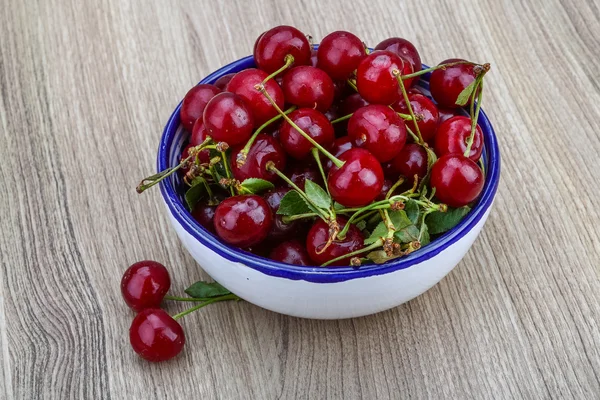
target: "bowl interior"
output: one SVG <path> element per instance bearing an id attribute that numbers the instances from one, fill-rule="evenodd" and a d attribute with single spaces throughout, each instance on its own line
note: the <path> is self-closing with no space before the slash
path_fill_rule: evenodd
<path id="1" fill-rule="evenodd" d="M 482 108 L 478 122 L 484 135 L 484 147 L 482 157 L 486 175 L 486 180 L 481 196 L 471 211 L 459 224 L 424 247 L 404 257 L 379 265 L 368 265 L 360 267 L 335 267 L 325 268 L 317 266 L 297 266 L 278 262 L 258 256 L 222 242 L 196 222 L 186 208 L 182 192 L 176 190 L 183 184 L 180 174 L 174 174 L 161 182 L 161 192 L 169 210 L 175 220 L 204 246 L 227 259 L 241 263 L 270 275 L 292 279 L 300 279 L 315 282 L 336 282 L 356 278 L 383 274 L 412 266 L 432 257 L 450 246 L 476 225 L 491 205 L 499 182 L 500 164 L 500 154 L 494 130 Z M 158 172 L 179 163 L 181 151 L 190 138 L 180 125 L 179 111 L 181 106 L 181 102 L 174 111 L 165 128 L 160 142 L 157 161 Z M 231 63 L 208 76 L 199 83 L 213 83 L 221 76 L 255 66 L 252 55 Z M 429 95 L 429 74 L 424 74 L 418 84 Z"/>

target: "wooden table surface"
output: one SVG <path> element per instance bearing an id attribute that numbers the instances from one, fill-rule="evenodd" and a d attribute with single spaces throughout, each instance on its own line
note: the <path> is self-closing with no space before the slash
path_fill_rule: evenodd
<path id="1" fill-rule="evenodd" d="M 131 1 L 3 0 L 0 9 L 0 180 L 2 187 L 0 246 L 0 398 L 152 399 L 397 398 L 600 398 L 600 188 L 600 6 L 596 0 L 467 1 L 295 1 Z M 119 290 L 120 275 L 129 264 L 142 259 L 156 259 L 170 267 L 176 293 L 205 274 L 182 247 L 167 220 L 158 189 L 138 196 L 133 187 L 153 169 L 159 135 L 174 107 L 192 85 L 217 68 L 250 53 L 257 34 L 277 24 L 293 24 L 317 40 L 335 29 L 351 30 L 372 46 L 388 36 L 404 36 L 416 44 L 426 64 L 456 56 L 492 63 L 484 107 L 496 127 L 503 155 L 502 177 L 494 208 L 480 237 L 458 267 L 437 286 L 405 305 L 373 316 L 343 321 L 306 320 L 279 315 L 244 302 L 217 304 L 184 319 L 188 339 L 184 353 L 171 362 L 155 365 L 140 360 L 129 347 L 127 331 L 134 314 L 124 306 Z M 183 306 L 171 305 L 168 311 L 181 311 Z"/>

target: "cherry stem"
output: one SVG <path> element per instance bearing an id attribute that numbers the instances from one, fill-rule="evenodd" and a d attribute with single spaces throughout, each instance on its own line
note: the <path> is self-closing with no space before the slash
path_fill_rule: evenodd
<path id="1" fill-rule="evenodd" d="M 204 298 L 184 297 L 166 295 L 164 298 L 166 300 L 184 302 L 203 302 L 211 300 L 213 298 Z"/>
<path id="2" fill-rule="evenodd" d="M 220 151 L 221 156 L 223 164 L 227 179 L 230 180 L 232 179 L 232 175 L 229 166 L 229 164 L 228 160 L 224 151 Z M 232 196 L 235 196 L 235 192 L 233 187 L 231 184 L 229 187 Z"/>
<path id="3" fill-rule="evenodd" d="M 347 120 L 351 118 L 353 114 L 352 113 L 338 118 L 331 121 L 331 124 L 335 124 L 339 122 L 341 122 Z"/>
<path id="4" fill-rule="evenodd" d="M 349 229 L 351 224 L 363 213 L 367 211 L 376 210 L 392 207 L 388 200 L 383 200 L 385 201 L 376 202 L 357 210 L 348 220 L 343 229 L 338 233 L 337 237 L 342 240 L 344 239 Z M 339 212 L 343 212 L 345 210 L 339 210 Z"/>
<path id="5" fill-rule="evenodd" d="M 415 72 L 406 75 L 402 75 L 401 78 L 403 80 L 409 79 L 420 76 L 438 69 L 445 69 L 445 68 L 457 65 L 466 64 L 477 66 L 478 64 L 468 61 L 456 61 L 458 62 L 454 62 L 443 64 L 442 64 Z"/>
<path id="6" fill-rule="evenodd" d="M 404 177 L 400 177 L 398 181 L 390 188 L 386 195 L 386 199 L 389 199 L 390 197 L 397 188 L 404 183 L 405 179 Z"/>
<path id="7" fill-rule="evenodd" d="M 396 77 L 399 86 L 402 92 L 403 97 L 410 115 L 414 124 L 419 144 L 425 144 L 421 134 L 420 129 L 411 104 L 406 89 L 402 80 L 402 76 L 400 75 L 400 71 L 395 70 L 391 73 Z"/>
<path id="8" fill-rule="evenodd" d="M 403 119 L 407 121 L 413 120 L 413 117 L 410 115 L 405 114 L 397 112 L 398 116 L 399 116 Z"/>
<path id="9" fill-rule="evenodd" d="M 283 118 L 307 140 L 315 147 L 331 160 L 339 169 L 345 164 L 333 155 L 306 133 L 285 114 L 281 109 L 275 102 L 266 90 L 265 85 L 257 85 L 255 88 L 261 92 L 268 100 L 277 111 Z"/>
<path id="10" fill-rule="evenodd" d="M 264 123 L 257 129 L 237 155 L 236 160 L 238 167 L 240 167 L 244 165 L 251 147 L 259 134 L 272 123 L 282 118 L 283 117 L 279 114 Z M 287 115 L 296 109 L 296 106 L 292 106 L 283 112 Z"/>
<path id="11" fill-rule="evenodd" d="M 282 67 L 277 70 L 269 75 L 262 81 L 262 85 L 263 85 L 273 78 L 277 76 L 279 74 L 284 71 L 292 65 L 294 61 L 294 57 L 290 54 L 287 54 L 284 59 L 285 63 Z"/>
<path id="12" fill-rule="evenodd" d="M 362 249 L 343 255 L 328 261 L 327 262 L 322 264 L 321 267 L 324 267 L 329 265 L 334 262 L 338 261 L 364 253 L 368 251 L 374 250 L 383 246 L 383 241 L 382 239 L 378 239 L 377 241 L 370 245 Z"/>
<path id="13" fill-rule="evenodd" d="M 469 137 L 467 141 L 467 146 L 464 155 L 465 157 L 469 157 L 474 140 L 480 111 L 481 107 L 483 88 L 483 74 L 477 79 L 480 79 L 479 84 L 476 84 L 473 92 L 473 96 L 471 108 L 471 132 Z M 475 101 L 475 96 L 477 96 L 477 103 L 473 114 L 473 104 Z M 477 95 L 477 90 L 480 92 Z"/>
<path id="14" fill-rule="evenodd" d="M 195 311 L 208 305 L 213 303 L 230 300 L 241 300 L 238 296 L 234 294 L 229 294 L 221 296 L 212 298 L 208 300 L 201 304 L 195 306 L 189 309 L 175 315 L 172 318 L 176 320 Z"/>
<path id="15" fill-rule="evenodd" d="M 379 210 L 372 210 L 368 212 L 355 219 L 354 222 L 356 224 L 363 220 L 368 219 L 372 217 L 376 214 L 378 214 Z"/>
<path id="16" fill-rule="evenodd" d="M 407 126 L 406 127 L 407 132 L 411 135 L 412 139 L 417 143 L 419 143 L 419 137 L 417 137 L 413 131 Z"/>
<path id="17" fill-rule="evenodd" d="M 356 84 L 350 79 L 347 79 L 347 84 L 353 88 L 357 93 L 358 91 Z"/>
<path id="18" fill-rule="evenodd" d="M 324 171 L 323 165 L 322 165 L 319 153 L 317 149 L 312 147 L 311 151 L 314 158 L 317 164 L 319 170 L 323 179 L 327 192 L 330 196 L 331 197 L 327 183 L 327 177 Z"/>
<path id="19" fill-rule="evenodd" d="M 282 219 L 283 222 L 288 224 L 294 221 L 306 218 L 313 218 L 319 216 L 318 214 L 314 213 L 305 213 L 303 214 L 298 214 L 290 216 L 283 216 Z"/>
<path id="20" fill-rule="evenodd" d="M 272 161 L 268 161 L 266 165 L 266 169 L 275 173 L 276 174 L 289 185 L 300 194 L 301 197 L 319 212 L 319 216 L 326 222 L 328 222 L 328 215 L 325 214 L 322 209 L 315 205 L 301 189 L 283 173 L 277 169 Z"/>

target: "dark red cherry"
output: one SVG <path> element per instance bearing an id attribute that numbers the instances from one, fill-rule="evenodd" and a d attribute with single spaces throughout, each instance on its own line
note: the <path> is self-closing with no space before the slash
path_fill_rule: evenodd
<path id="1" fill-rule="evenodd" d="M 453 207 L 461 207 L 470 203 L 476 199 L 482 191 L 484 183 L 484 177 L 482 172 L 478 165 L 472 160 L 460 154 L 448 154 L 439 158 L 432 167 L 430 183 L 432 188 L 436 190 L 435 195 L 441 202 Z"/>
<path id="2" fill-rule="evenodd" d="M 424 141 L 433 144 L 438 125 L 439 114 L 436 105 L 428 98 L 422 94 L 410 93 L 408 96 L 411 106 L 415 115 L 418 115 L 423 118 L 417 122 L 421 134 Z M 401 99 L 393 105 L 394 110 L 404 114 L 409 114 L 409 112 L 404 99 Z M 405 122 L 415 133 L 414 122 L 410 121 Z"/>
<path id="3" fill-rule="evenodd" d="M 190 140 L 190 146 L 196 146 L 202 144 L 205 140 L 207 136 L 206 129 L 202 118 L 198 118 L 192 129 L 192 132 Z M 210 153 L 208 149 L 200 151 L 198 158 L 201 163 L 208 163 L 210 160 Z"/>
<path id="4" fill-rule="evenodd" d="M 214 86 L 224 91 L 227 85 L 236 74 L 237 73 L 229 73 L 222 76 L 215 81 Z"/>
<path id="5" fill-rule="evenodd" d="M 427 173 L 428 162 L 426 150 L 420 145 L 412 143 L 413 144 L 407 144 L 397 156 L 390 162 L 391 170 L 397 174 L 395 175 L 401 175 L 405 177 L 408 183 L 412 184 L 414 180 L 414 175 L 416 175 L 420 178 L 424 177 Z"/>
<path id="6" fill-rule="evenodd" d="M 147 361 L 154 362 L 166 361 L 178 355 L 181 351 L 185 343 L 185 337 L 184 332 L 180 324 L 171 317 L 168 313 L 161 309 L 155 308 L 142 310 L 134 319 L 129 330 L 130 343 L 134 351 Z"/>
<path id="7" fill-rule="evenodd" d="M 327 118 L 321 113 L 316 110 L 307 108 L 301 108 L 290 113 L 289 117 L 294 123 L 319 144 L 326 148 L 330 147 L 335 139 L 335 135 L 333 127 Z M 285 151 L 291 156 L 296 159 L 301 160 L 309 156 L 313 145 L 285 120 L 281 126 L 279 133 L 279 139 Z"/>
<path id="8" fill-rule="evenodd" d="M 283 222 L 283 216 L 276 214 L 279 208 L 281 200 L 291 189 L 287 187 L 278 187 L 270 190 L 263 195 L 264 199 L 270 206 L 273 213 L 273 223 L 265 243 L 269 243 L 270 240 L 277 242 L 291 238 L 298 235 L 302 227 L 301 221 L 295 221 L 288 223 Z"/>
<path id="9" fill-rule="evenodd" d="M 299 66 L 291 69 L 283 75 L 282 87 L 286 102 L 299 107 L 314 108 L 321 112 L 326 112 L 332 105 L 334 98 L 334 84 L 330 77 L 322 70 L 311 66 Z"/>
<path id="10" fill-rule="evenodd" d="M 329 172 L 327 182 L 332 198 L 339 203 L 346 207 L 361 207 L 367 205 L 373 201 L 380 192 L 384 180 L 382 167 L 378 160 L 367 150 L 354 148 L 346 151 L 339 156 L 340 160 L 345 162 L 341 168 L 333 166 Z"/>
<path id="11" fill-rule="evenodd" d="M 147 260 L 135 263 L 126 270 L 121 281 L 121 292 L 126 303 L 129 307 L 138 312 L 144 309 L 157 307 L 159 306 L 170 287 L 170 279 L 168 271 L 162 264 L 154 261 Z"/>
<path id="12" fill-rule="evenodd" d="M 273 218 L 271 209 L 267 203 L 262 197 L 255 195 L 238 195 L 226 199 L 218 205 L 215 212 L 214 223 L 217 235 L 225 242 L 239 247 L 249 247 L 257 244 L 266 238 L 271 228 Z"/>
<path id="13" fill-rule="evenodd" d="M 388 179 L 384 179 L 384 181 L 381 190 L 379 194 L 376 198 L 377 201 L 383 200 L 386 198 L 387 194 L 394 184 L 393 180 Z"/>
<path id="14" fill-rule="evenodd" d="M 304 245 L 298 240 L 291 240 L 282 243 L 273 249 L 269 255 L 269 258 L 275 261 L 295 265 L 305 266 L 310 265 L 311 261 Z"/>
<path id="15" fill-rule="evenodd" d="M 442 156 L 446 154 L 453 154 L 457 153 L 462 154 L 466 151 L 467 145 L 471 132 L 471 118 L 463 116 L 456 116 L 447 120 L 439 126 L 435 141 L 435 151 L 438 156 Z M 471 149 L 469 156 L 473 161 L 477 161 L 481 156 L 483 148 L 483 135 L 480 127 L 477 125 Z"/>
<path id="16" fill-rule="evenodd" d="M 385 50 L 381 50 L 372 53 L 360 62 L 357 71 L 357 79 L 356 83 L 358 91 L 363 98 L 370 103 L 389 105 L 396 101 L 400 98 L 401 94 L 396 77 L 392 74 L 394 70 L 398 70 L 403 75 L 409 74 L 413 72 L 410 63 L 393 53 Z"/>
<path id="17" fill-rule="evenodd" d="M 322 219 L 318 218 L 311 228 L 307 236 L 306 248 L 309 256 L 315 264 L 320 265 L 335 258 L 354 252 L 363 248 L 364 237 L 358 228 L 352 224 L 343 240 L 337 239 L 332 242 L 328 247 L 323 250 L 329 238 L 329 226 Z M 330 265 L 333 266 L 346 266 L 350 264 L 350 258 L 345 258 Z M 346 224 L 347 220 L 341 217 L 336 217 L 341 231 Z"/>
<path id="18" fill-rule="evenodd" d="M 285 65 L 285 57 L 289 54 L 294 57 L 294 61 L 293 65 L 309 65 L 311 61 L 311 47 L 307 39 L 304 34 L 294 27 L 281 25 L 271 29 L 262 34 L 257 41 L 254 50 L 254 59 L 258 68 L 268 73 L 274 72 Z"/>
<path id="19" fill-rule="evenodd" d="M 203 119 L 207 133 L 215 142 L 225 142 L 232 146 L 239 144 L 246 143 L 252 133 L 254 125 L 254 118 L 251 109 L 241 97 L 233 93 L 223 92 L 214 97 L 206 106 L 203 116 Z"/>
<path id="20" fill-rule="evenodd" d="M 354 93 L 344 99 L 341 105 L 340 110 L 340 116 L 348 115 L 353 113 L 360 108 L 369 105 L 370 103 L 363 99 L 359 93 Z"/>
<path id="21" fill-rule="evenodd" d="M 297 186 L 304 191 L 305 186 L 305 182 L 307 179 L 322 186 L 323 182 L 320 172 L 315 164 L 311 163 L 295 163 L 292 167 L 288 173 L 290 180 Z"/>
<path id="22" fill-rule="evenodd" d="M 420 55 L 414 45 L 406 39 L 395 37 L 384 40 L 375 47 L 375 50 L 386 50 L 392 52 L 408 61 L 411 65 L 413 72 L 420 71 L 422 67 Z M 409 80 L 405 81 L 406 86 L 411 86 L 420 78 L 416 77 Z"/>
<path id="23" fill-rule="evenodd" d="M 439 116 L 438 121 L 438 125 L 440 125 L 445 121 L 455 116 L 457 116 L 461 115 L 457 110 L 457 109 L 438 107 L 438 112 Z"/>
<path id="24" fill-rule="evenodd" d="M 460 64 L 433 71 L 430 78 L 430 91 L 433 98 L 440 106 L 450 108 L 457 108 L 456 102 L 461 92 L 470 84 L 474 81 L 476 77 L 473 65 L 469 64 Z M 451 63 L 465 60 L 457 59 L 448 59 L 439 64 Z"/>
<path id="25" fill-rule="evenodd" d="M 215 233 L 214 224 L 214 218 L 216 207 L 216 205 L 209 205 L 204 202 L 199 202 L 195 205 L 191 214 L 194 219 L 201 225 L 210 232 Z"/>
<path id="26" fill-rule="evenodd" d="M 384 105 L 372 104 L 359 109 L 353 114 L 348 123 L 348 136 L 352 139 L 354 146 L 361 147 L 366 149 L 381 162 L 387 162 L 394 158 L 404 146 L 406 141 L 406 128 L 404 122 L 395 111 Z"/>
<path id="27" fill-rule="evenodd" d="M 252 111 L 254 118 L 254 125 L 257 127 L 278 114 L 276 109 L 270 102 L 264 94 L 257 90 L 255 86 L 263 82 L 268 76 L 266 72 L 252 68 L 237 73 L 227 85 L 227 91 L 237 94 L 241 97 Z M 284 108 L 284 95 L 282 90 L 274 80 L 270 80 L 265 83 L 266 91 L 280 108 Z"/>
<path id="28" fill-rule="evenodd" d="M 204 109 L 209 101 L 222 90 L 213 85 L 207 84 L 199 84 L 190 89 L 183 99 L 180 111 L 180 117 L 181 123 L 189 132 L 198 118 L 202 118 Z"/>
<path id="29" fill-rule="evenodd" d="M 352 140 L 349 136 L 343 136 L 336 139 L 333 144 L 330 150 L 330 153 L 339 158 L 339 156 L 348 150 L 354 147 Z M 325 168 L 328 172 L 333 165 L 333 162 L 330 160 L 328 158 L 325 164 Z"/>
<path id="30" fill-rule="evenodd" d="M 329 75 L 332 79 L 339 80 L 346 80 L 357 68 L 360 62 L 366 57 L 365 46 L 359 38 L 350 32 L 342 31 L 335 31 L 324 37 L 319 46 L 317 54 L 318 61 L 317 65 Z"/>
<path id="31" fill-rule="evenodd" d="M 189 157 L 189 150 L 193 147 L 194 147 L 192 144 L 188 144 L 182 151 L 180 159 L 180 163 L 184 160 Z M 187 165 L 182 166 L 179 170 L 182 175 L 186 175 L 190 168 L 188 167 L 192 164 L 188 163 Z M 194 162 L 193 158 L 188 161 L 193 162 Z"/>
<path id="32" fill-rule="evenodd" d="M 276 168 L 280 170 L 284 170 L 286 163 L 286 156 L 284 150 L 276 139 L 264 133 L 260 133 L 256 138 L 247 155 L 245 163 L 241 167 L 237 165 L 238 154 L 244 146 L 241 145 L 233 149 L 230 156 L 232 172 L 234 177 L 241 182 L 249 178 L 258 178 L 274 182 L 280 178 L 276 174 L 266 169 L 266 165 L 269 161 L 273 161 Z"/>

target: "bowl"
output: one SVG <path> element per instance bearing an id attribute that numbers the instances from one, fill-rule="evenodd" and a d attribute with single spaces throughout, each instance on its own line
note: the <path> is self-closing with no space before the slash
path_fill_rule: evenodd
<path id="1" fill-rule="evenodd" d="M 487 172 L 485 185 L 478 201 L 471 211 L 459 224 L 424 247 L 404 257 L 378 265 L 368 265 L 357 268 L 345 267 L 294 266 L 263 258 L 224 243 L 196 222 L 186 208 L 181 195 L 175 190 L 182 177 L 175 174 L 161 182 L 161 192 L 171 222 L 184 247 L 212 278 L 243 299 L 266 309 L 296 317 L 320 319 L 341 319 L 368 315 L 395 307 L 420 295 L 437 283 L 451 271 L 465 255 L 479 234 L 490 212 L 499 181 L 500 169 L 500 155 L 497 140 L 492 126 L 482 109 L 478 120 L 484 136 L 483 162 Z M 179 111 L 181 102 L 171 116 L 163 132 L 158 152 L 157 167 L 159 171 L 178 164 L 181 151 L 189 137 L 180 125 Z M 221 76 L 255 66 L 253 56 L 248 56 L 223 67 L 199 83 L 213 83 Z M 430 73 L 422 77 L 418 85 L 427 92 Z"/>

